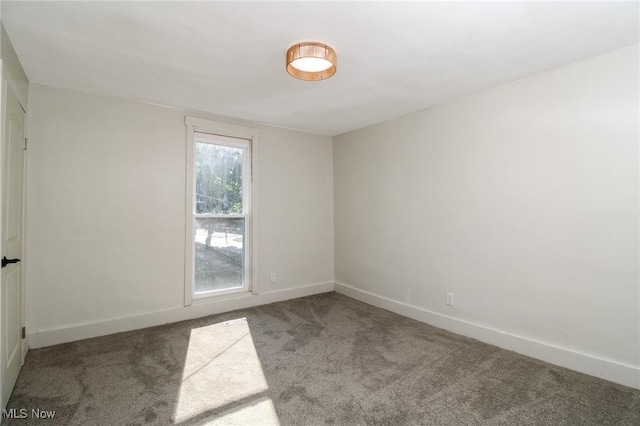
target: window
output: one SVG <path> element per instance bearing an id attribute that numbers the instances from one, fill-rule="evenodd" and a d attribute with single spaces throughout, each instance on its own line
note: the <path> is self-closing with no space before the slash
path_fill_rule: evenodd
<path id="1" fill-rule="evenodd" d="M 187 117 L 188 138 L 187 181 L 187 248 L 185 282 L 185 304 L 190 304 L 193 299 L 239 292 L 256 291 L 256 286 L 252 286 L 253 259 L 252 252 L 254 231 L 252 194 L 253 190 L 252 155 L 258 131 Z"/>

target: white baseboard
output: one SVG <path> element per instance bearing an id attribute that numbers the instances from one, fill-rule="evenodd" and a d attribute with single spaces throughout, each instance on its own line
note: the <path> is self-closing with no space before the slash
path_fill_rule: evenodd
<path id="1" fill-rule="evenodd" d="M 37 348 L 84 339 L 171 323 L 261 305 L 333 291 L 334 287 L 334 282 L 326 282 L 293 288 L 267 292 L 254 295 L 250 293 L 236 294 L 208 300 L 196 301 L 190 306 L 142 314 L 134 316 L 47 330 L 36 330 L 28 335 L 30 348 Z"/>
<path id="2" fill-rule="evenodd" d="M 634 388 L 640 389 L 640 368 L 582 353 L 543 342 L 526 338 L 495 329 L 441 314 L 364 291 L 342 283 L 335 282 L 335 291 L 355 299 L 440 328 L 531 357 L 573 370 Z"/>

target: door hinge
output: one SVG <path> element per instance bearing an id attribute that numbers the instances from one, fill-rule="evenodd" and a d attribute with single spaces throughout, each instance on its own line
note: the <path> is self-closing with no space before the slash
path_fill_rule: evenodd
<path id="1" fill-rule="evenodd" d="M 24 141 L 24 150 L 28 150 L 28 138 L 25 138 Z"/>
<path id="2" fill-rule="evenodd" d="M 26 337 L 26 327 L 22 327 L 21 331 L 22 339 L 25 339 Z"/>

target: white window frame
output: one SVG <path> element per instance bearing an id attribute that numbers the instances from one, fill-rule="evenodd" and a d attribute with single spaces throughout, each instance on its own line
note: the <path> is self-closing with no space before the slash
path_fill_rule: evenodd
<path id="1" fill-rule="evenodd" d="M 258 294 L 258 263 L 258 213 L 258 154 L 259 130 L 251 128 L 187 116 L 185 122 L 187 130 L 186 169 L 186 199 L 185 278 L 184 301 L 185 306 L 191 305 L 194 301 L 236 293 L 244 293 L 249 291 L 253 294 Z M 230 289 L 214 291 L 196 295 L 194 275 L 195 271 L 194 245 L 195 231 L 195 199 L 194 195 L 195 181 L 195 176 L 194 172 L 196 133 L 211 135 L 211 142 L 220 145 L 243 147 L 248 147 L 243 166 L 249 173 L 251 177 L 250 182 L 243 181 L 243 214 L 237 215 L 218 215 L 214 214 L 198 215 L 200 217 L 222 217 L 226 218 L 239 217 L 245 217 L 245 236 L 244 243 L 245 257 L 244 261 L 245 273 L 245 285 L 240 289 Z"/>

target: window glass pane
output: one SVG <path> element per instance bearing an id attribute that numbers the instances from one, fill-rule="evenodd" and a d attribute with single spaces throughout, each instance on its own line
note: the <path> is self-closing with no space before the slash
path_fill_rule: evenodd
<path id="1" fill-rule="evenodd" d="M 242 287 L 244 282 L 244 261 L 245 253 L 244 249 L 245 223 L 245 218 L 196 218 L 195 249 L 195 294 L 202 293 L 210 291 L 229 289 Z"/>
<path id="2" fill-rule="evenodd" d="M 216 214 L 238 214 L 243 212 L 242 175 L 242 170 L 244 150 L 240 148 L 224 146 L 207 143 L 195 142 L 195 172 L 196 176 L 195 189 L 196 194 L 195 209 L 197 214 L 211 213 Z"/>

